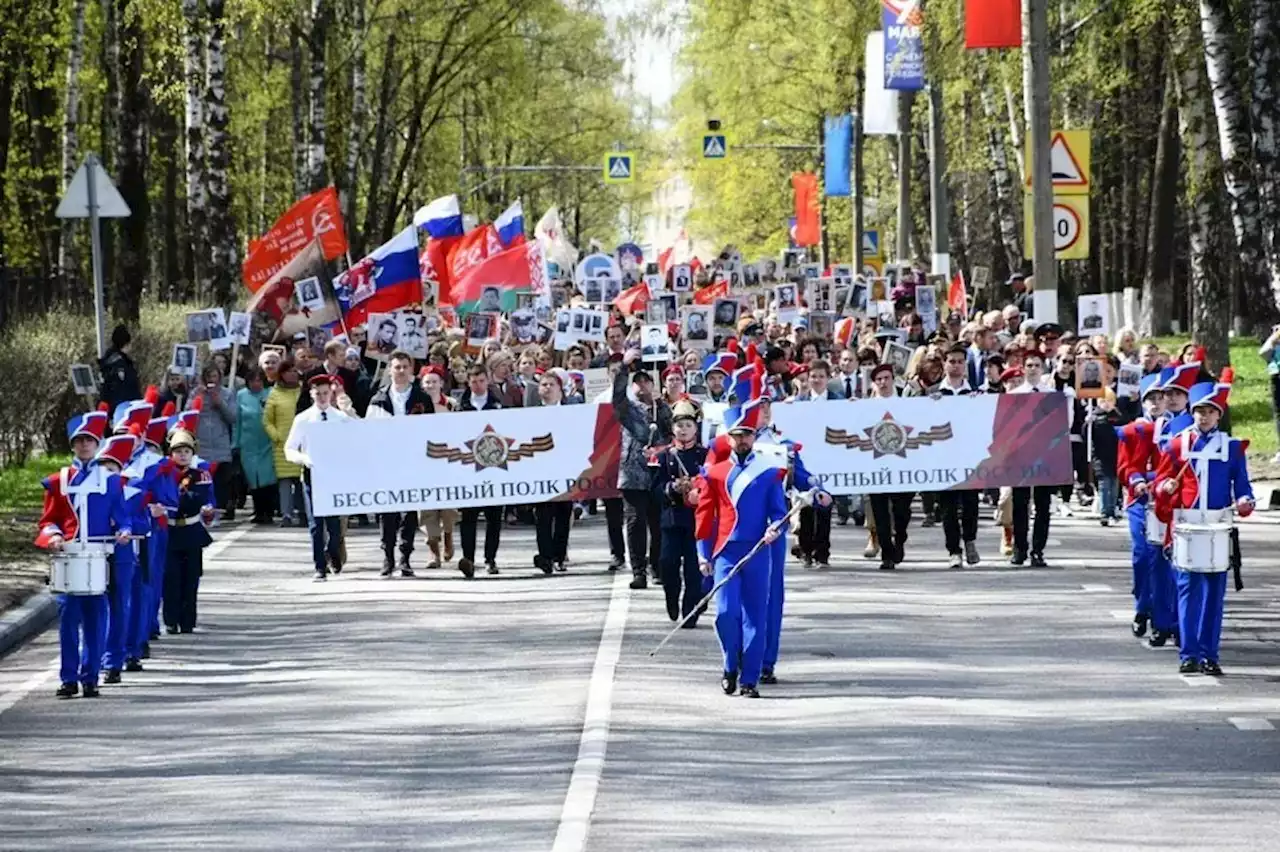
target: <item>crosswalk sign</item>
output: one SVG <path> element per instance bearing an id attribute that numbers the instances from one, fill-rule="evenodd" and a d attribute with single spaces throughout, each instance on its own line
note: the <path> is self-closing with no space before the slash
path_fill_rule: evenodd
<path id="1" fill-rule="evenodd" d="M 864 259 L 871 258 L 881 259 L 881 245 L 880 232 L 875 229 L 863 230 L 862 237 L 862 251 Z"/>
<path id="2" fill-rule="evenodd" d="M 724 134 L 708 134 L 703 137 L 702 155 L 704 159 L 716 160 L 726 158 L 728 149 L 727 138 Z"/>
<path id="3" fill-rule="evenodd" d="M 616 152 L 605 155 L 604 181 L 611 184 L 632 182 L 634 177 L 633 162 L 633 154 L 629 152 Z"/>

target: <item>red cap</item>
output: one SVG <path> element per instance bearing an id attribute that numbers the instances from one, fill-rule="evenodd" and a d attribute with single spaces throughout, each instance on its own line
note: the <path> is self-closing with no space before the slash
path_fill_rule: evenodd
<path id="1" fill-rule="evenodd" d="M 441 366 L 433 364 L 432 365 L 424 366 L 420 371 L 419 378 L 425 378 L 427 375 L 434 374 L 443 379 L 445 378 L 445 371 Z"/>
<path id="2" fill-rule="evenodd" d="M 686 375 L 684 370 L 679 364 L 672 364 L 665 368 L 661 373 L 661 380 L 665 381 L 666 378 L 671 375 L 675 375 L 682 378 Z"/>
<path id="3" fill-rule="evenodd" d="M 1021 378 L 1025 376 L 1023 369 L 1015 367 L 1011 367 L 1002 372 L 999 379 L 1002 383 L 1014 378 Z"/>

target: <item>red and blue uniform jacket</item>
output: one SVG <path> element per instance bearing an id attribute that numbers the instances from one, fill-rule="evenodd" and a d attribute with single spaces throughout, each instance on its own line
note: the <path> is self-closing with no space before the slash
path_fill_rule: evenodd
<path id="1" fill-rule="evenodd" d="M 702 478 L 702 487 L 695 513 L 695 533 L 700 560 L 711 561 L 731 542 L 758 542 L 771 524 L 786 517 L 788 509 L 782 482 L 775 460 L 753 452 L 740 462 L 736 455 L 710 466 Z"/>
<path id="2" fill-rule="evenodd" d="M 91 463 L 87 468 L 77 463 L 45 478 L 42 482 L 45 490 L 43 510 L 38 524 L 39 530 L 35 543 L 37 547 L 48 548 L 53 538 L 59 537 L 68 542 L 80 534 L 80 515 L 78 509 L 85 500 L 86 536 L 92 540 L 107 540 L 120 531 L 131 531 L 131 509 L 126 499 L 124 483 L 119 476 Z M 88 494 L 67 494 L 68 487 L 88 487 Z"/>

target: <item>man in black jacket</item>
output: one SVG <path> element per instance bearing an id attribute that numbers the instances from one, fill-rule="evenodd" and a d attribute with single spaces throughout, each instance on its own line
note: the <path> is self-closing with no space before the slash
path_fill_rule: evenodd
<path id="1" fill-rule="evenodd" d="M 397 350 L 388 359 L 389 384 L 376 392 L 371 398 L 365 419 L 377 419 L 435 413 L 432 401 L 413 378 L 413 359 L 407 352 Z M 415 576 L 409 560 L 414 548 L 414 536 L 418 521 L 416 511 L 397 512 L 391 511 L 380 514 L 384 563 L 380 576 L 389 577 L 396 567 L 394 556 L 397 538 L 399 538 L 399 568 L 402 577 Z"/>
<path id="2" fill-rule="evenodd" d="M 109 405 L 108 417 L 112 416 L 115 408 L 121 402 L 140 399 L 143 395 L 136 367 L 127 352 L 132 339 L 128 329 L 123 325 L 119 325 L 112 331 L 111 346 L 99 361 L 99 366 L 102 378 L 101 399 Z"/>
<path id="3" fill-rule="evenodd" d="M 674 440 L 671 446 L 658 455 L 653 477 L 653 493 L 655 502 L 661 507 L 661 572 L 668 614 L 673 622 L 691 613 L 703 594 L 694 533 L 694 516 L 689 495 L 707 454 L 707 448 L 700 444 L 700 416 L 697 406 L 686 398 L 676 402 L 672 409 Z M 696 616 L 685 623 L 685 628 L 693 628 L 698 620 Z"/>
<path id="4" fill-rule="evenodd" d="M 460 571 L 469 579 L 474 577 L 475 567 L 474 559 L 479 517 L 483 512 L 486 523 L 486 534 L 484 548 L 484 560 L 489 574 L 494 575 L 499 573 L 496 563 L 496 555 L 499 547 L 504 507 L 496 506 L 461 508 L 461 542 L 463 554 L 458 566 Z M 468 387 L 464 391 L 459 404 L 459 411 L 500 410 L 503 406 L 490 391 L 488 374 L 482 365 L 472 365 L 468 372 Z"/>
<path id="5" fill-rule="evenodd" d="M 320 375 L 327 375 L 340 379 L 343 389 L 349 394 L 354 393 L 358 383 L 359 375 L 345 366 L 346 346 L 341 340 L 330 340 L 324 347 L 324 361 L 317 367 L 302 375 L 303 388 L 308 387 L 311 378 Z M 300 413 L 310 407 L 312 403 L 311 394 L 303 393 L 299 395 L 295 412 Z"/>

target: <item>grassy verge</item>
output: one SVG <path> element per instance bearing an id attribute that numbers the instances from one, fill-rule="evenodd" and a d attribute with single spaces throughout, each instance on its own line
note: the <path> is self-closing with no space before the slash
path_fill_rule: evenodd
<path id="1" fill-rule="evenodd" d="M 42 587 L 48 567 L 33 542 L 43 501 L 42 479 L 70 462 L 69 455 L 32 458 L 25 466 L 0 470 L 0 611 L 17 604 Z"/>

